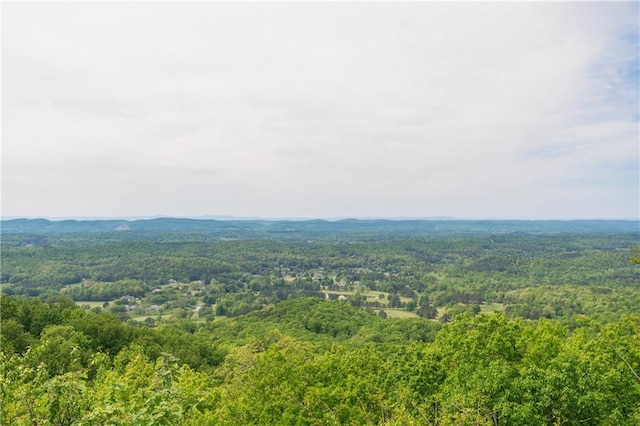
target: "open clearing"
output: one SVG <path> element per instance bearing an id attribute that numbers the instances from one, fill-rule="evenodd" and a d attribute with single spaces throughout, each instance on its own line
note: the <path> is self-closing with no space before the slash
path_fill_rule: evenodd
<path id="1" fill-rule="evenodd" d="M 75 301 L 75 303 L 79 306 L 87 305 L 91 308 L 98 307 L 102 308 L 105 302 L 107 302 L 111 304 L 113 301 Z"/>
<path id="2" fill-rule="evenodd" d="M 402 309 L 384 309 L 384 310 L 390 318 L 418 318 L 418 315 L 416 313 L 407 311 Z"/>

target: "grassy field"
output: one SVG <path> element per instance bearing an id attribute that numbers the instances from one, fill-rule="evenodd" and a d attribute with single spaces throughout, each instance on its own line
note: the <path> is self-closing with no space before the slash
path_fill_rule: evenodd
<path id="1" fill-rule="evenodd" d="M 382 301 L 387 299 L 389 293 L 378 291 L 368 291 L 366 292 L 350 290 L 323 290 L 321 291 L 328 294 L 343 295 L 348 296 L 353 295 L 359 292 L 368 298 L 366 299 L 372 301 L 378 300 Z M 384 298 L 378 299 L 379 294 Z"/>
<path id="2" fill-rule="evenodd" d="M 384 310 L 387 314 L 389 318 L 417 318 L 418 316 L 416 313 L 407 311 L 402 309 L 389 309 L 385 308 Z"/>
<path id="3" fill-rule="evenodd" d="M 348 290 L 323 290 L 323 292 L 329 294 L 349 296 L 358 293 L 358 292 L 365 296 L 366 296 L 368 302 L 374 302 L 376 301 L 383 305 L 388 305 L 388 298 L 390 293 L 386 292 L 376 291 L 367 291 L 367 292 Z M 400 296 L 401 302 L 406 303 L 414 299 L 408 297 Z"/>
<path id="4" fill-rule="evenodd" d="M 107 302 L 111 304 L 114 301 L 75 301 L 75 303 L 79 306 L 87 305 L 91 307 L 91 308 L 98 307 L 102 308 L 104 303 Z"/>
<path id="5" fill-rule="evenodd" d="M 154 320 L 158 318 L 158 315 L 148 315 L 144 314 L 142 315 L 138 315 L 132 316 L 132 319 L 136 321 L 143 322 L 147 319 L 150 318 L 154 319 Z M 174 315 L 170 313 L 168 314 L 164 314 L 160 315 L 161 319 L 165 319 L 169 318 Z"/>

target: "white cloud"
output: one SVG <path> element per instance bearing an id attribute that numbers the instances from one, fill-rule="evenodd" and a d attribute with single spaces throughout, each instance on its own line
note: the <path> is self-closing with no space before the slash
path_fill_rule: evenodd
<path id="1" fill-rule="evenodd" d="M 638 216 L 638 181 L 620 188 L 620 181 L 638 174 L 638 5 L 629 3 L 294 3 L 265 4 L 197 3 L 11 3 L 3 5 L 3 215 L 38 215 L 229 214 L 253 216 L 448 215 L 463 217 L 497 217 Z M 603 172 L 602 181 L 585 178 L 582 186 L 575 185 L 595 167 Z"/>

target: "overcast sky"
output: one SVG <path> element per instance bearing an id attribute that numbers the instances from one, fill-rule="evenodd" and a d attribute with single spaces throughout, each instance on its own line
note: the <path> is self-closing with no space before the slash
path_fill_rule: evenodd
<path id="1" fill-rule="evenodd" d="M 2 216 L 95 217 L 227 215 L 261 217 L 407 217 L 452 216 L 460 218 L 635 218 L 639 216 L 639 2 L 617 3 L 215 3 L 122 2 L 2 3 Z"/>

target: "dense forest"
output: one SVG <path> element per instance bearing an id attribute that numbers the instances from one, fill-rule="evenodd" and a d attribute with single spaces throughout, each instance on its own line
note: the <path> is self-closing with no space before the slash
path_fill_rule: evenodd
<path id="1" fill-rule="evenodd" d="M 232 221 L 160 219 L 131 221 L 68 221 L 20 220 L 2 221 L 0 421 L 4 424 L 141 424 L 266 424 L 601 425 L 640 425 L 640 269 L 638 253 L 638 221 L 273 221 Z"/>

